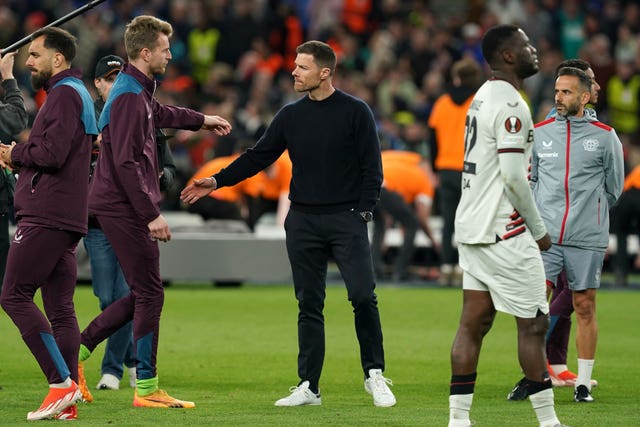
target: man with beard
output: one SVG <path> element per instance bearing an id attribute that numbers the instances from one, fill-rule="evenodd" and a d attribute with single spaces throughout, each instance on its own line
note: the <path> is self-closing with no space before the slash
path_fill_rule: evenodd
<path id="1" fill-rule="evenodd" d="M 566 273 L 563 271 L 558 277 L 555 283 L 547 281 L 547 293 L 551 293 L 550 306 L 550 323 L 546 338 L 546 351 L 548 363 L 547 368 L 554 387 L 565 386 L 574 387 L 578 375 L 567 368 L 567 356 L 571 325 L 571 316 L 573 312 L 572 291 L 568 286 Z M 600 86 L 595 79 L 595 75 L 589 63 L 581 59 L 576 58 L 563 61 L 556 67 L 555 74 L 557 79 L 559 70 L 565 67 L 573 67 L 584 71 L 590 78 L 592 83 L 589 101 L 589 105 L 593 106 L 597 104 Z M 510 401 L 524 400 L 528 397 L 527 390 L 518 382 L 507 397 Z M 584 112 L 596 118 L 596 110 L 585 106 Z M 548 119 L 555 116 L 557 112 L 554 106 L 546 117 Z M 591 386 L 597 385 L 597 380 L 591 379 Z"/>
<path id="2" fill-rule="evenodd" d="M 555 104 L 557 112 L 553 117 L 536 125 L 534 136 L 535 140 L 532 161 L 531 177 L 534 198 L 545 223 L 549 228 L 553 245 L 543 256 L 547 282 L 555 283 L 560 272 L 565 269 L 568 285 L 572 292 L 573 307 L 576 314 L 577 328 L 578 375 L 575 381 L 575 402 L 592 402 L 591 381 L 597 338 L 597 329 L 595 299 L 606 249 L 609 242 L 609 208 L 613 206 L 622 193 L 624 177 L 622 146 L 614 129 L 598 121 L 593 115 L 585 113 L 585 105 L 589 102 L 592 88 L 592 78 L 579 68 L 565 67 L 559 70 L 555 88 Z"/>
<path id="3" fill-rule="evenodd" d="M 295 91 L 308 94 L 281 109 L 253 148 L 249 149 L 228 166 L 212 176 L 196 180 L 182 191 L 181 200 L 192 204 L 217 188 L 233 185 L 257 173 L 271 164 L 287 149 L 292 163 L 291 206 L 285 221 L 287 251 L 292 270 L 295 294 L 299 306 L 298 325 L 298 385 L 290 388 L 291 394 L 276 401 L 275 406 L 321 405 L 319 383 L 325 355 L 324 319 L 323 315 L 328 261 L 333 256 L 344 279 L 350 301 L 354 310 L 356 332 L 359 342 L 365 390 L 372 395 L 374 406 L 393 407 L 397 401 L 388 386 L 392 382 L 383 376 L 385 366 L 381 325 L 375 290 L 374 273 L 366 223 L 373 219 L 372 212 L 379 198 L 382 176 L 380 145 L 372 112 L 365 102 L 333 87 L 332 81 L 336 63 L 336 55 L 332 48 L 323 42 L 312 40 L 298 46 L 293 75 Z"/>
<path id="4" fill-rule="evenodd" d="M 89 196 L 89 211 L 108 239 L 120 263 L 131 293 L 108 306 L 87 327 L 81 334 L 79 383 L 84 395 L 87 389 L 82 370 L 82 361 L 86 360 L 99 343 L 106 339 L 128 322 L 133 320 L 133 344 L 137 362 L 136 371 L 137 376 L 133 402 L 135 407 L 179 408 L 194 408 L 194 402 L 178 400 L 160 389 L 156 365 L 160 320 L 164 299 L 164 291 L 160 274 L 158 241 L 168 242 L 172 236 L 169 227 L 159 208 L 161 196 L 159 182 L 161 172 L 158 165 L 156 128 L 209 129 L 222 136 L 230 133 L 232 127 L 226 120 L 218 116 L 207 115 L 185 108 L 160 104 L 154 97 L 156 83 L 154 76 L 164 74 L 171 55 L 169 39 L 173 32 L 171 24 L 152 16 L 140 15 L 126 25 L 124 40 L 129 62 L 124 65 L 113 85 L 102 111 L 98 125 L 102 136 L 100 151 L 91 182 Z"/>
<path id="5" fill-rule="evenodd" d="M 546 298 L 544 269 L 539 251 L 551 247 L 551 240 L 533 200 L 527 179 L 527 169 L 533 141 L 533 125 L 530 110 L 519 92 L 525 79 L 538 71 L 537 52 L 522 29 L 511 25 L 499 25 L 488 30 L 482 40 L 483 54 L 492 71 L 492 77 L 479 88 L 468 110 L 465 134 L 465 152 L 462 179 L 462 196 L 456 212 L 455 231 L 463 274 L 463 304 L 459 327 L 451 349 L 452 372 L 449 398 L 450 416 L 449 427 L 471 426 L 469 415 L 472 404 L 478 361 L 483 339 L 490 329 L 498 310 L 516 317 L 519 361 L 531 393 L 529 397 L 541 427 L 561 426 L 555 412 L 552 385 L 547 373 L 544 349 L 549 307 Z"/>
<path id="6" fill-rule="evenodd" d="M 77 383 L 77 369 L 80 334 L 73 303 L 73 296 L 76 283 L 76 267 L 75 249 L 79 240 L 87 231 L 87 217 L 88 169 L 93 138 L 98 134 L 91 96 L 82 82 L 80 70 L 70 68 L 76 52 L 76 38 L 60 28 L 45 28 L 32 34 L 26 66 L 31 72 L 31 82 L 35 90 L 43 88 L 47 93 L 47 100 L 37 114 L 28 141 L 20 144 L 0 145 L 0 157 L 3 162 L 19 170 L 20 178 L 17 183 L 15 198 L 15 211 L 18 227 L 10 247 L 0 304 L 20 330 L 23 339 L 36 359 L 49 384 L 49 392 L 39 409 L 28 413 L 27 420 L 75 417 L 75 403 L 81 396 Z M 46 317 L 34 303 L 33 297 L 40 287 Z"/>

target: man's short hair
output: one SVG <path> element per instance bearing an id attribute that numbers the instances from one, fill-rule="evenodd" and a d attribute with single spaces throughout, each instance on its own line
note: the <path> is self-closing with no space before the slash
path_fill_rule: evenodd
<path id="1" fill-rule="evenodd" d="M 502 51 L 511 43 L 513 35 L 519 31 L 519 27 L 514 25 L 504 24 L 492 27 L 485 33 L 482 39 L 482 53 L 487 63 L 491 66 L 496 65 Z"/>
<path id="2" fill-rule="evenodd" d="M 336 67 L 337 59 L 335 53 L 329 45 L 323 42 L 315 40 L 311 40 L 299 45 L 295 51 L 299 54 L 308 54 L 313 56 L 316 63 L 322 68 L 329 68 L 332 75 Z"/>
<path id="3" fill-rule="evenodd" d="M 555 72 L 557 78 L 558 73 L 561 68 L 570 67 L 576 68 L 586 72 L 590 68 L 591 68 L 590 64 L 586 61 L 578 58 L 574 58 L 572 59 L 568 59 L 563 61 L 557 66 Z"/>
<path id="4" fill-rule="evenodd" d="M 77 47 L 76 37 L 67 31 L 57 27 L 46 27 L 38 30 L 31 35 L 30 40 L 33 41 L 41 36 L 45 37 L 43 45 L 46 49 L 53 50 L 63 55 L 67 63 L 71 63 L 75 59 Z"/>
<path id="5" fill-rule="evenodd" d="M 563 76 L 573 76 L 577 77 L 579 81 L 579 85 L 583 88 L 585 92 L 589 92 L 590 94 L 592 83 L 592 79 L 582 70 L 578 68 L 574 67 L 563 67 L 558 70 L 558 77 Z"/>
<path id="6" fill-rule="evenodd" d="M 482 83 L 483 77 L 483 72 L 479 64 L 473 58 L 463 58 L 452 65 L 451 73 L 452 77 L 457 78 L 460 80 L 461 85 L 466 86 L 476 86 Z"/>
<path id="7" fill-rule="evenodd" d="M 171 38 L 173 31 L 171 24 L 155 17 L 147 15 L 142 15 L 133 19 L 126 27 L 124 38 L 125 47 L 127 54 L 130 59 L 137 59 L 142 49 L 146 48 L 152 50 L 157 47 L 159 34 L 164 34 Z"/>

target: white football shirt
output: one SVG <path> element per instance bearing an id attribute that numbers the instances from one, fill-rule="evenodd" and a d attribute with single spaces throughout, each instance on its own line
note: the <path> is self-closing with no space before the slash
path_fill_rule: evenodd
<path id="1" fill-rule="evenodd" d="M 500 153 L 522 153 L 522 163 L 508 166 L 522 169 L 522 176 L 526 181 L 533 140 L 533 124 L 529 107 L 514 86 L 503 80 L 493 79 L 484 83 L 477 92 L 469 108 L 466 120 L 465 139 L 465 155 L 462 179 L 462 195 L 456 212 L 455 227 L 456 240 L 461 243 L 472 244 L 485 244 L 494 243 L 526 232 L 525 222 L 507 196 L 499 159 Z M 538 235 L 545 230 L 529 191 L 528 194 L 519 194 L 519 211 L 529 213 Z"/>

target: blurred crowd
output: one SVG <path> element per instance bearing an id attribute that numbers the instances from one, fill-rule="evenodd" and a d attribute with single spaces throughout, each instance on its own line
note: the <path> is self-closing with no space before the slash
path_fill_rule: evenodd
<path id="1" fill-rule="evenodd" d="M 433 158 L 434 144 L 427 125 L 434 102 L 451 87 L 451 66 L 464 57 L 476 61 L 486 75 L 488 71 L 482 57 L 480 41 L 485 29 L 499 23 L 513 23 L 523 28 L 538 51 L 541 72 L 526 81 L 526 95 L 536 122 L 542 120 L 554 104 L 554 68 L 565 58 L 583 58 L 591 64 L 601 89 L 596 110 L 599 118 L 615 128 L 624 144 L 627 172 L 640 163 L 640 4 L 632 0 L 189 0 L 109 0 L 63 26 L 78 37 L 79 51 L 74 66 L 82 68 L 89 88 L 93 88 L 93 70 L 98 59 L 110 53 L 126 57 L 122 40 L 125 24 L 135 16 L 146 13 L 169 21 L 175 31 L 170 43 L 173 58 L 156 94 L 161 102 L 192 107 L 207 114 L 217 114 L 233 121 L 233 135 L 219 138 L 209 132 L 167 131 L 178 169 L 177 186 L 167 193 L 164 209 L 180 209 L 177 193 L 194 173 L 212 159 L 231 156 L 255 142 L 277 110 L 300 95 L 293 91 L 291 74 L 296 46 L 307 39 L 324 40 L 335 49 L 339 63 L 333 85 L 365 100 L 373 109 L 384 149 L 415 151 L 428 160 Z M 0 43 L 5 47 L 87 2 L 67 0 L 0 0 Z M 27 53 L 24 47 L 16 61 L 16 79 L 25 93 L 31 118 L 43 100 L 42 93 L 33 93 L 24 63 Z M 437 172 L 431 176 L 437 193 L 438 181 Z M 438 213 L 437 194 L 433 213 Z"/>

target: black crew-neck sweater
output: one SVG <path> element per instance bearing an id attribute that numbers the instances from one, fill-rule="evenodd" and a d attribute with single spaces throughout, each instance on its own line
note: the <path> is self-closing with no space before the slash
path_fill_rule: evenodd
<path id="1" fill-rule="evenodd" d="M 372 112 L 365 102 L 337 89 L 332 95 L 321 101 L 315 101 L 306 96 L 283 107 L 274 117 L 264 134 L 253 147 L 249 149 L 228 166 L 213 176 L 219 187 L 230 186 L 254 175 L 275 161 L 287 149 L 293 165 L 289 197 L 292 203 L 291 208 L 312 213 L 331 213 L 343 210 L 371 211 L 377 202 L 382 181 L 382 169 L 380 157 L 380 144 Z"/>

